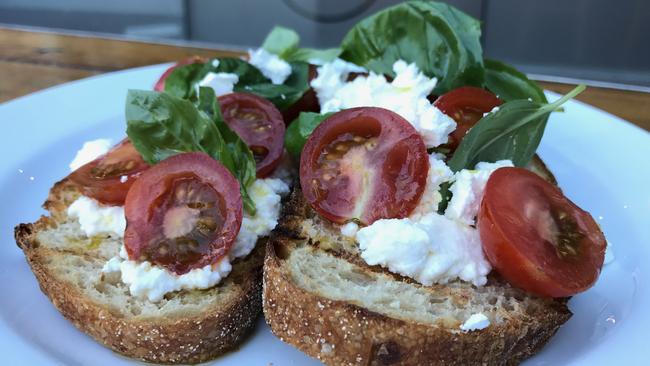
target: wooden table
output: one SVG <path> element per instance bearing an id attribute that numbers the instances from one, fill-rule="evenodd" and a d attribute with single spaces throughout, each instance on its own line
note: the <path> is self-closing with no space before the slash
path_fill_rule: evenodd
<path id="1" fill-rule="evenodd" d="M 122 40 L 10 29 L 0 27 L 0 103 L 45 88 L 61 83 L 107 72 L 176 60 L 193 55 L 212 57 L 239 56 L 241 52 L 218 49 L 200 48 Z M 577 99 L 607 111 L 650 131 L 650 93 L 637 92 L 603 88 L 589 87 Z M 571 89 L 575 85 L 541 82 L 544 88 L 562 93 Z"/>

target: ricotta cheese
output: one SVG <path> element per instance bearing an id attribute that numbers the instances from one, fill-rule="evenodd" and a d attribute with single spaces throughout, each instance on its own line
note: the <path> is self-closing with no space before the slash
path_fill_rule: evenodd
<path id="1" fill-rule="evenodd" d="M 232 268 L 231 261 L 238 258 L 247 256 L 254 248 L 259 238 L 268 235 L 277 224 L 279 218 L 281 198 L 289 193 L 289 186 L 279 178 L 256 179 L 247 191 L 256 205 L 256 215 L 251 215 L 245 212 L 240 230 L 228 257 L 221 259 L 217 264 L 209 265 L 199 269 L 195 269 L 182 275 L 178 275 L 160 266 L 155 265 L 147 261 L 130 261 L 123 246 L 119 255 L 109 260 L 102 269 L 103 273 L 120 273 L 122 282 L 129 286 L 131 295 L 148 299 L 153 302 L 160 301 L 167 293 L 181 290 L 206 289 L 216 285 L 229 274 Z"/>
<path id="2" fill-rule="evenodd" d="M 494 163 L 478 163 L 474 170 L 462 170 L 454 174 L 438 155 L 432 153 L 429 157 L 430 167 L 423 196 L 409 218 L 379 220 L 368 226 L 349 233 L 358 242 L 362 257 L 369 265 L 380 265 L 392 271 L 412 278 L 425 285 L 436 283 L 444 284 L 459 278 L 480 287 L 485 284 L 491 268 L 483 253 L 479 232 L 473 225 L 488 178 L 498 168 L 512 165 L 511 161 L 505 160 Z M 439 191 L 440 185 L 444 182 L 453 182 L 450 189 L 453 195 L 444 216 L 437 214 L 437 208 L 442 198 Z M 341 231 L 344 235 L 348 228 L 342 226 Z"/>
<path id="3" fill-rule="evenodd" d="M 94 140 L 85 142 L 80 150 L 76 154 L 73 160 L 69 165 L 70 171 L 74 171 L 86 164 L 94 160 L 98 157 L 102 155 L 107 153 L 110 149 L 112 144 L 111 140 L 107 139 L 98 139 Z"/>
<path id="4" fill-rule="evenodd" d="M 418 218 L 428 213 L 435 212 L 437 211 L 439 203 L 443 200 L 439 190 L 442 183 L 449 181 L 453 178 L 453 172 L 437 154 L 431 154 L 429 157 L 430 166 L 424 191 L 418 204 L 411 214 L 411 218 Z"/>
<path id="5" fill-rule="evenodd" d="M 503 167 L 512 167 L 513 163 L 509 160 L 503 160 L 493 163 L 480 162 L 476 165 L 475 170 L 468 170 L 464 169 L 456 173 L 453 178 L 454 182 L 450 189 L 452 197 L 445 212 L 445 216 L 451 219 L 459 221 L 469 225 L 474 225 L 476 215 L 477 215 L 480 203 L 483 197 L 485 186 L 491 174 L 497 169 Z"/>
<path id="6" fill-rule="evenodd" d="M 219 73 L 209 72 L 197 85 L 197 89 L 202 86 L 203 87 L 211 87 L 214 91 L 217 97 L 225 94 L 232 93 L 234 85 L 238 83 L 239 79 L 237 75 L 233 73 Z"/>
<path id="7" fill-rule="evenodd" d="M 340 230 L 342 235 L 347 237 L 354 238 L 356 235 L 359 229 L 359 225 L 353 222 L 350 222 L 343 225 L 342 225 Z"/>
<path id="8" fill-rule="evenodd" d="M 122 238 L 126 227 L 126 223 L 123 206 L 106 206 L 91 198 L 84 196 L 80 196 L 68 207 L 67 212 L 68 216 L 77 219 L 83 232 L 89 237 L 100 234 L 104 234 Z"/>
<path id="9" fill-rule="evenodd" d="M 487 316 L 482 313 L 475 313 L 470 316 L 460 327 L 461 330 L 466 332 L 484 329 L 490 325 L 490 322 Z"/>
<path id="10" fill-rule="evenodd" d="M 262 48 L 258 48 L 257 50 L 248 50 L 249 58 L 248 62 L 260 70 L 264 76 L 271 80 L 272 84 L 283 84 L 287 78 L 288 78 L 292 71 L 291 65 L 276 55 L 269 52 Z"/>
<path id="11" fill-rule="evenodd" d="M 147 261 L 139 262 L 130 260 L 123 245 L 119 255 L 109 260 L 104 266 L 101 272 L 108 273 L 120 272 L 122 282 L 128 285 L 132 296 L 147 298 L 150 302 L 158 302 L 168 293 L 181 290 L 206 289 L 216 285 L 230 273 L 232 267 L 228 258 L 224 258 L 215 264 L 192 270 L 182 275 L 178 275 L 162 267 L 154 265 Z"/>
<path id="12" fill-rule="evenodd" d="M 383 219 L 359 230 L 356 235 L 362 257 L 369 265 L 380 265 L 394 272 L 410 277 L 425 285 L 436 283 L 445 284 L 458 278 L 478 286 L 484 285 L 491 268 L 484 256 L 478 231 L 469 226 L 433 212 L 416 219 Z"/>
<path id="13" fill-rule="evenodd" d="M 434 147 L 447 142 L 448 136 L 456 127 L 455 121 L 435 107 L 431 103 L 427 98 L 435 86 L 438 79 L 428 77 L 419 71 L 415 63 L 409 64 L 401 60 L 396 61 L 393 66 L 395 77 L 390 83 L 384 76 L 371 72 L 366 76 L 359 76 L 351 81 L 347 81 L 350 72 L 362 72 L 366 70 L 340 60 L 335 60 L 318 68 L 318 75 L 310 84 L 317 94 L 321 108 L 321 113 L 334 112 L 354 107 L 371 106 L 385 108 L 397 113 L 413 125 L 416 130 L 420 133 L 427 147 Z"/>

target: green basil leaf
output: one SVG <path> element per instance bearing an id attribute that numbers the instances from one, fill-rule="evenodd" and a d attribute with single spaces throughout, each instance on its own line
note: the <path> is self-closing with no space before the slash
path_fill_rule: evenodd
<path id="1" fill-rule="evenodd" d="M 269 100 L 280 110 L 284 110 L 288 108 L 298 101 L 309 88 L 308 79 L 308 64 L 301 62 L 291 62 L 292 72 L 284 84 L 261 83 L 259 84 L 245 84 L 239 83 L 234 87 L 234 91 L 252 93 Z"/>
<path id="2" fill-rule="evenodd" d="M 251 182 L 251 169 L 253 180 L 255 173 L 255 165 L 252 154 L 235 133 L 224 129 L 225 123 L 221 118 L 221 114 L 214 93 L 210 88 L 201 88 L 195 101 L 196 105 L 190 101 L 176 97 L 168 93 L 139 90 L 129 90 L 126 103 L 127 135 L 147 163 L 154 164 L 178 153 L 199 151 L 204 152 L 222 163 L 239 181 L 245 208 L 254 213 L 254 204 L 248 195 L 246 189 Z"/>
<path id="3" fill-rule="evenodd" d="M 310 112 L 301 112 L 299 116 L 290 124 L 285 133 L 285 147 L 292 156 L 299 158 L 302 150 L 308 138 L 316 127 L 323 121 L 334 113 L 328 113 L 322 114 Z"/>
<path id="4" fill-rule="evenodd" d="M 194 63 L 175 68 L 168 76 L 165 82 L 165 87 L 164 91 L 178 98 L 189 99 L 195 91 L 194 85 L 198 85 L 200 81 L 209 71 L 204 63 Z"/>
<path id="5" fill-rule="evenodd" d="M 298 48 L 300 37 L 294 30 L 280 26 L 275 26 L 267 36 L 264 41 L 262 47 L 265 50 L 276 55 L 287 62 L 300 61 L 309 63 L 312 60 L 318 60 L 324 62 L 328 62 L 333 60 L 340 55 L 342 49 L 338 48 L 324 49 Z"/>
<path id="6" fill-rule="evenodd" d="M 527 76 L 508 64 L 496 60 L 484 59 L 485 71 L 485 87 L 494 93 L 500 98 L 505 101 L 510 101 L 520 99 L 526 99 L 530 98 L 533 102 L 544 103 L 548 102 L 542 90 L 537 83 L 527 78 Z"/>
<path id="7" fill-rule="evenodd" d="M 267 36 L 262 45 L 262 48 L 271 53 L 275 54 L 284 59 L 288 55 L 298 49 L 299 39 L 300 41 L 299 35 L 291 29 L 280 26 L 275 26 Z"/>
<path id="8" fill-rule="evenodd" d="M 541 140 L 548 115 L 567 101 L 580 93 L 585 89 L 585 85 L 580 85 L 555 102 L 547 104 L 523 99 L 506 102 L 500 106 L 498 111 L 485 115 L 465 136 L 447 164 L 454 172 L 465 168 L 472 169 L 478 162 L 485 161 L 492 162 L 504 159 L 512 160 L 515 166 L 525 166 L 533 156 Z"/>
<path id="9" fill-rule="evenodd" d="M 283 84 L 274 84 L 268 79 L 256 68 L 244 60 L 233 58 L 213 59 L 203 64 L 190 64 L 179 67 L 170 74 L 165 83 L 165 91 L 179 98 L 188 99 L 194 98 L 200 81 L 210 72 L 217 73 L 232 73 L 237 75 L 239 79 L 233 90 L 237 92 L 246 92 L 258 95 L 271 101 L 278 109 L 283 110 L 294 104 L 309 89 L 308 76 L 308 64 L 296 61 L 291 63 L 292 73 Z M 218 64 L 215 68 L 213 60 L 218 60 Z"/>
<path id="10" fill-rule="evenodd" d="M 340 48 L 320 49 L 304 48 L 300 48 L 291 53 L 286 59 L 290 61 L 300 61 L 309 63 L 313 61 L 330 62 L 337 58 L 341 54 L 342 50 Z"/>
<path id="11" fill-rule="evenodd" d="M 455 8 L 442 3 L 429 1 L 410 1 L 381 11 L 363 20 L 352 28 L 343 39 L 341 57 L 346 60 L 365 67 L 374 72 L 394 76 L 392 68 L 394 62 L 400 59 L 415 63 L 426 75 L 439 78 L 433 93 L 439 95 L 458 87 L 470 85 L 483 86 L 483 60 L 480 42 L 480 22 Z"/>
<path id="12" fill-rule="evenodd" d="M 232 167 L 228 167 L 240 183 L 240 187 L 244 208 L 248 213 L 255 214 L 256 210 L 255 204 L 246 189 L 256 180 L 256 164 L 251 150 L 246 144 L 227 124 L 223 118 L 216 96 L 213 89 L 208 87 L 200 87 L 196 104 L 197 108 L 207 114 L 217 127 L 231 156 L 232 162 Z"/>

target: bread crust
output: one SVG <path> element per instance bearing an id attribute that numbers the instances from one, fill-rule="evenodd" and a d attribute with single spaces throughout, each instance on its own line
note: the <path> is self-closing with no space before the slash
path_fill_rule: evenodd
<path id="1" fill-rule="evenodd" d="M 264 240 L 260 240 L 256 248 L 248 257 L 234 262 L 232 271 L 220 286 L 227 283 L 236 290 L 235 296 L 231 296 L 222 302 L 211 304 L 204 313 L 152 318 L 128 317 L 118 311 L 98 302 L 87 296 L 75 284 L 58 277 L 48 265 L 48 257 L 56 251 L 44 247 L 37 239 L 37 232 L 57 225 L 71 199 L 79 195 L 69 181 L 63 180 L 54 186 L 44 206 L 50 211 L 51 217 L 44 216 L 35 223 L 18 225 L 15 229 L 15 237 L 17 244 L 22 250 L 43 292 L 60 312 L 78 328 L 105 346 L 125 356 L 156 363 L 198 363 L 207 361 L 234 349 L 252 330 L 261 311 L 262 268 L 264 256 Z"/>
<path id="2" fill-rule="evenodd" d="M 264 269 L 263 308 L 266 320 L 275 335 L 309 355 L 329 365 L 514 365 L 537 352 L 571 315 L 566 305 L 567 299 L 561 299 L 545 302 L 543 307 L 530 314 L 509 317 L 500 324 L 493 324 L 481 331 L 463 332 L 437 325 L 425 324 L 399 319 L 374 312 L 346 301 L 333 300 L 308 291 L 297 285 L 284 262 L 297 242 L 311 240 L 301 233 L 300 222 L 310 214 L 311 208 L 305 202 L 299 189 L 295 189 L 289 201 L 285 206 L 281 221 L 267 244 Z M 378 272 L 386 270 L 365 265 L 365 270 Z M 393 276 L 396 281 L 408 281 L 397 276 Z M 358 266 L 360 261 L 346 259 Z"/>

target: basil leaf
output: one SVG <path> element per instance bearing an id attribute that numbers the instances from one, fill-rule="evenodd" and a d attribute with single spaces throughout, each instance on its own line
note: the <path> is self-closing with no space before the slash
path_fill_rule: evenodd
<path id="1" fill-rule="evenodd" d="M 254 203 L 245 188 L 249 187 L 256 180 L 256 164 L 251 150 L 246 144 L 226 123 L 221 112 L 219 104 L 213 89 L 208 87 L 200 87 L 198 97 L 196 103 L 197 108 L 207 114 L 216 125 L 232 158 L 232 167 L 227 166 L 240 183 L 240 187 L 244 208 L 248 212 L 253 214 L 257 211 Z"/>
<path id="2" fill-rule="evenodd" d="M 284 59 L 288 55 L 295 51 L 298 47 L 299 41 L 300 39 L 298 34 L 291 29 L 279 26 L 275 26 L 267 36 L 262 45 L 262 48 L 271 53 L 275 54 Z"/>
<path id="3" fill-rule="evenodd" d="M 394 76 L 392 68 L 394 62 L 400 59 L 410 62 L 415 62 L 425 75 L 437 77 L 439 81 L 432 93 L 440 95 L 457 87 L 470 85 L 483 86 L 483 63 L 482 50 L 479 39 L 481 34 L 479 21 L 456 9 L 443 3 L 427 1 L 410 1 L 381 11 L 363 20 L 352 28 L 342 40 L 342 58 L 378 73 Z"/>
<path id="4" fill-rule="evenodd" d="M 235 85 L 234 91 L 251 93 L 267 99 L 273 103 L 279 110 L 284 110 L 288 108 L 298 101 L 309 88 L 308 77 L 309 69 L 307 64 L 303 62 L 291 62 L 292 72 L 284 84 L 258 83 L 245 84 L 240 82 Z"/>
<path id="5" fill-rule="evenodd" d="M 330 62 L 337 58 L 341 54 L 342 50 L 340 48 L 320 49 L 304 48 L 300 48 L 288 55 L 287 60 L 292 61 L 300 61 L 310 63 L 315 61 L 326 62 Z"/>
<path id="6" fill-rule="evenodd" d="M 465 136 L 447 164 L 455 172 L 465 168 L 472 169 L 478 162 L 485 161 L 492 162 L 504 159 L 512 160 L 515 166 L 525 166 L 533 156 L 541 140 L 548 115 L 570 99 L 581 93 L 585 89 L 585 85 L 580 85 L 564 96 L 551 104 L 541 103 L 525 99 L 506 102 L 500 106 L 498 111 L 490 113 L 481 119 Z"/>
<path id="7" fill-rule="evenodd" d="M 285 134 L 285 147 L 292 156 L 299 158 L 302 150 L 308 138 L 316 127 L 323 121 L 334 113 L 328 113 L 322 114 L 310 112 L 301 112 L 299 116 L 288 127 Z"/>
<path id="8" fill-rule="evenodd" d="M 202 79 L 209 73 L 232 73 L 237 75 L 239 79 L 232 89 L 236 92 L 248 92 L 270 100 L 278 109 L 283 110 L 295 103 L 309 89 L 308 76 L 308 65 L 303 62 L 291 62 L 292 73 L 283 84 L 278 85 L 274 84 L 268 79 L 255 67 L 243 60 L 234 58 L 213 59 L 203 64 L 190 64 L 176 68 L 165 81 L 165 91 L 177 97 L 187 99 L 195 98 L 197 88 Z M 217 67 L 213 65 L 214 60 L 218 61 Z"/>
<path id="9" fill-rule="evenodd" d="M 129 90 L 126 103 L 127 134 L 140 154 L 147 163 L 154 164 L 171 156 L 185 152 L 204 152 L 222 163 L 239 181 L 245 208 L 251 213 L 255 213 L 255 207 L 246 190 L 255 176 L 255 163 L 251 152 L 236 134 L 229 129 L 223 120 L 213 91 L 209 88 L 200 88 L 194 105 L 191 101 L 175 97 L 170 94 L 139 90 Z"/>
<path id="10" fill-rule="evenodd" d="M 300 61 L 309 63 L 312 60 L 318 60 L 324 62 L 328 62 L 333 60 L 340 55 L 342 49 L 338 48 L 324 49 L 298 48 L 300 37 L 294 30 L 280 26 L 275 26 L 267 36 L 262 45 L 263 49 L 278 56 L 284 60 L 289 62 L 296 61 Z"/>
<path id="11" fill-rule="evenodd" d="M 542 90 L 537 83 L 527 78 L 527 76 L 508 64 L 496 60 L 484 59 L 485 71 L 485 82 L 484 86 L 505 101 L 510 101 L 520 99 L 526 99 L 531 98 L 532 102 L 544 103 L 548 102 Z"/>

